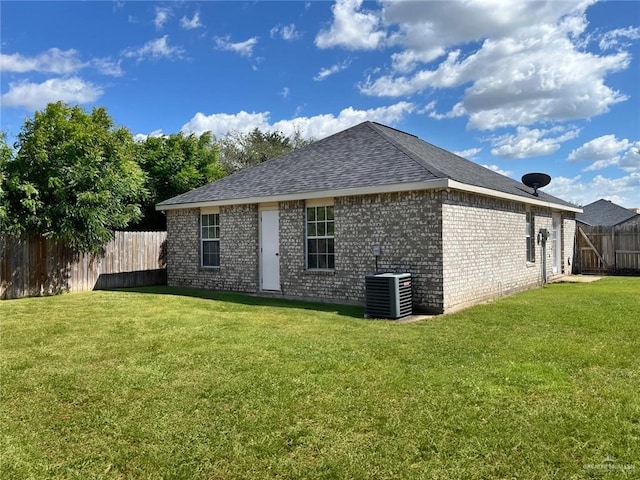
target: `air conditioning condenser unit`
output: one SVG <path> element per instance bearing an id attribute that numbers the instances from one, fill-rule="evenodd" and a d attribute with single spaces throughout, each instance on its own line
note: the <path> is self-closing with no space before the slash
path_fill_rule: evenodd
<path id="1" fill-rule="evenodd" d="M 381 318 L 398 319 L 412 314 L 412 279 L 410 273 L 378 273 L 365 276 L 366 299 L 365 308 L 365 317 L 370 318 Z"/>

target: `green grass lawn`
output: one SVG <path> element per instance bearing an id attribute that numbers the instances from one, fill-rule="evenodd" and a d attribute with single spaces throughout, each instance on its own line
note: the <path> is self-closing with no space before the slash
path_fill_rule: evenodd
<path id="1" fill-rule="evenodd" d="M 4 479 L 81 479 L 420 478 L 449 479 L 640 478 L 640 278 L 609 278 L 590 284 L 556 284 L 463 311 L 413 324 L 365 320 L 359 308 L 310 304 L 162 288 L 76 294 L 0 302 L 0 442 L 0 477 Z"/>

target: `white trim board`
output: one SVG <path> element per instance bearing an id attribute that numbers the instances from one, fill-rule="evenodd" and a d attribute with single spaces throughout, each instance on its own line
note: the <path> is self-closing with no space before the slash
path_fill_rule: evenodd
<path id="1" fill-rule="evenodd" d="M 444 189 L 449 189 L 509 200 L 530 205 L 541 206 L 557 210 L 581 213 L 583 209 L 541 200 L 536 197 L 529 198 L 482 187 L 467 184 L 448 179 L 435 179 L 426 181 L 397 184 L 377 185 L 353 188 L 307 192 L 267 196 L 238 198 L 166 205 L 156 205 L 156 210 L 164 211 L 191 208 L 200 208 L 231 205 L 252 204 L 275 202 L 318 199 L 323 198 L 412 191 Z"/>

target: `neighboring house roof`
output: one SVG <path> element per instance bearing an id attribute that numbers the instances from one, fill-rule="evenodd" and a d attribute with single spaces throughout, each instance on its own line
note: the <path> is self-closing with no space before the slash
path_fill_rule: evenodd
<path id="1" fill-rule="evenodd" d="M 508 198 L 534 204 L 551 205 L 578 212 L 580 209 L 565 201 L 540 191 L 537 197 L 532 194 L 532 190 L 521 183 L 426 142 L 413 135 L 374 122 L 365 122 L 276 158 L 238 172 L 212 183 L 161 202 L 156 206 L 159 210 L 239 203 L 256 203 L 270 201 L 422 189 L 429 188 L 452 188 Z"/>
<path id="2" fill-rule="evenodd" d="M 583 213 L 577 214 L 575 219 L 583 223 L 590 226 L 611 226 L 616 225 L 636 216 L 637 214 L 625 208 L 605 199 L 601 199 L 583 207 Z"/>

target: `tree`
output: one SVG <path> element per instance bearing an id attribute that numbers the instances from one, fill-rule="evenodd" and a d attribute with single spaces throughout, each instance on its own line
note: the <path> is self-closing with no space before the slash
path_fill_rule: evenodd
<path id="1" fill-rule="evenodd" d="M 220 142 L 221 163 L 229 173 L 248 167 L 253 166 L 276 157 L 293 150 L 305 146 L 313 141 L 303 140 L 298 131 L 291 137 L 287 137 L 283 132 L 263 132 L 256 128 L 248 133 L 233 132 L 226 135 Z"/>
<path id="2" fill-rule="evenodd" d="M 226 172 L 219 162 L 219 151 L 211 133 L 207 132 L 199 136 L 191 134 L 187 136 L 181 133 L 158 137 L 148 137 L 145 141 L 138 144 L 138 162 L 147 175 L 147 187 L 149 195 L 144 205 L 144 218 L 132 228 L 144 230 L 166 230 L 166 218 L 163 213 L 155 211 L 155 204 L 159 202 L 206 184 L 225 176 Z"/>
<path id="3" fill-rule="evenodd" d="M 71 107 L 60 102 L 51 104 L 25 122 L 17 138 L 15 159 L 8 161 L 6 167 L 7 205 L 9 221 L 20 232 L 59 239 L 78 252 L 98 252 L 104 244 L 113 237 L 113 230 L 126 228 L 128 224 L 141 218 L 140 203 L 146 196 L 145 175 L 136 162 L 133 138 L 126 128 L 116 127 L 104 108 L 94 108 L 90 114 L 78 106 Z"/>
<path id="4" fill-rule="evenodd" d="M 7 165 L 13 158 L 14 153 L 12 148 L 6 143 L 6 136 L 4 132 L 0 132 L 0 232 L 4 232 L 8 230 L 7 219 L 7 215 L 6 194 L 4 184 L 5 184 L 7 175 Z"/>

